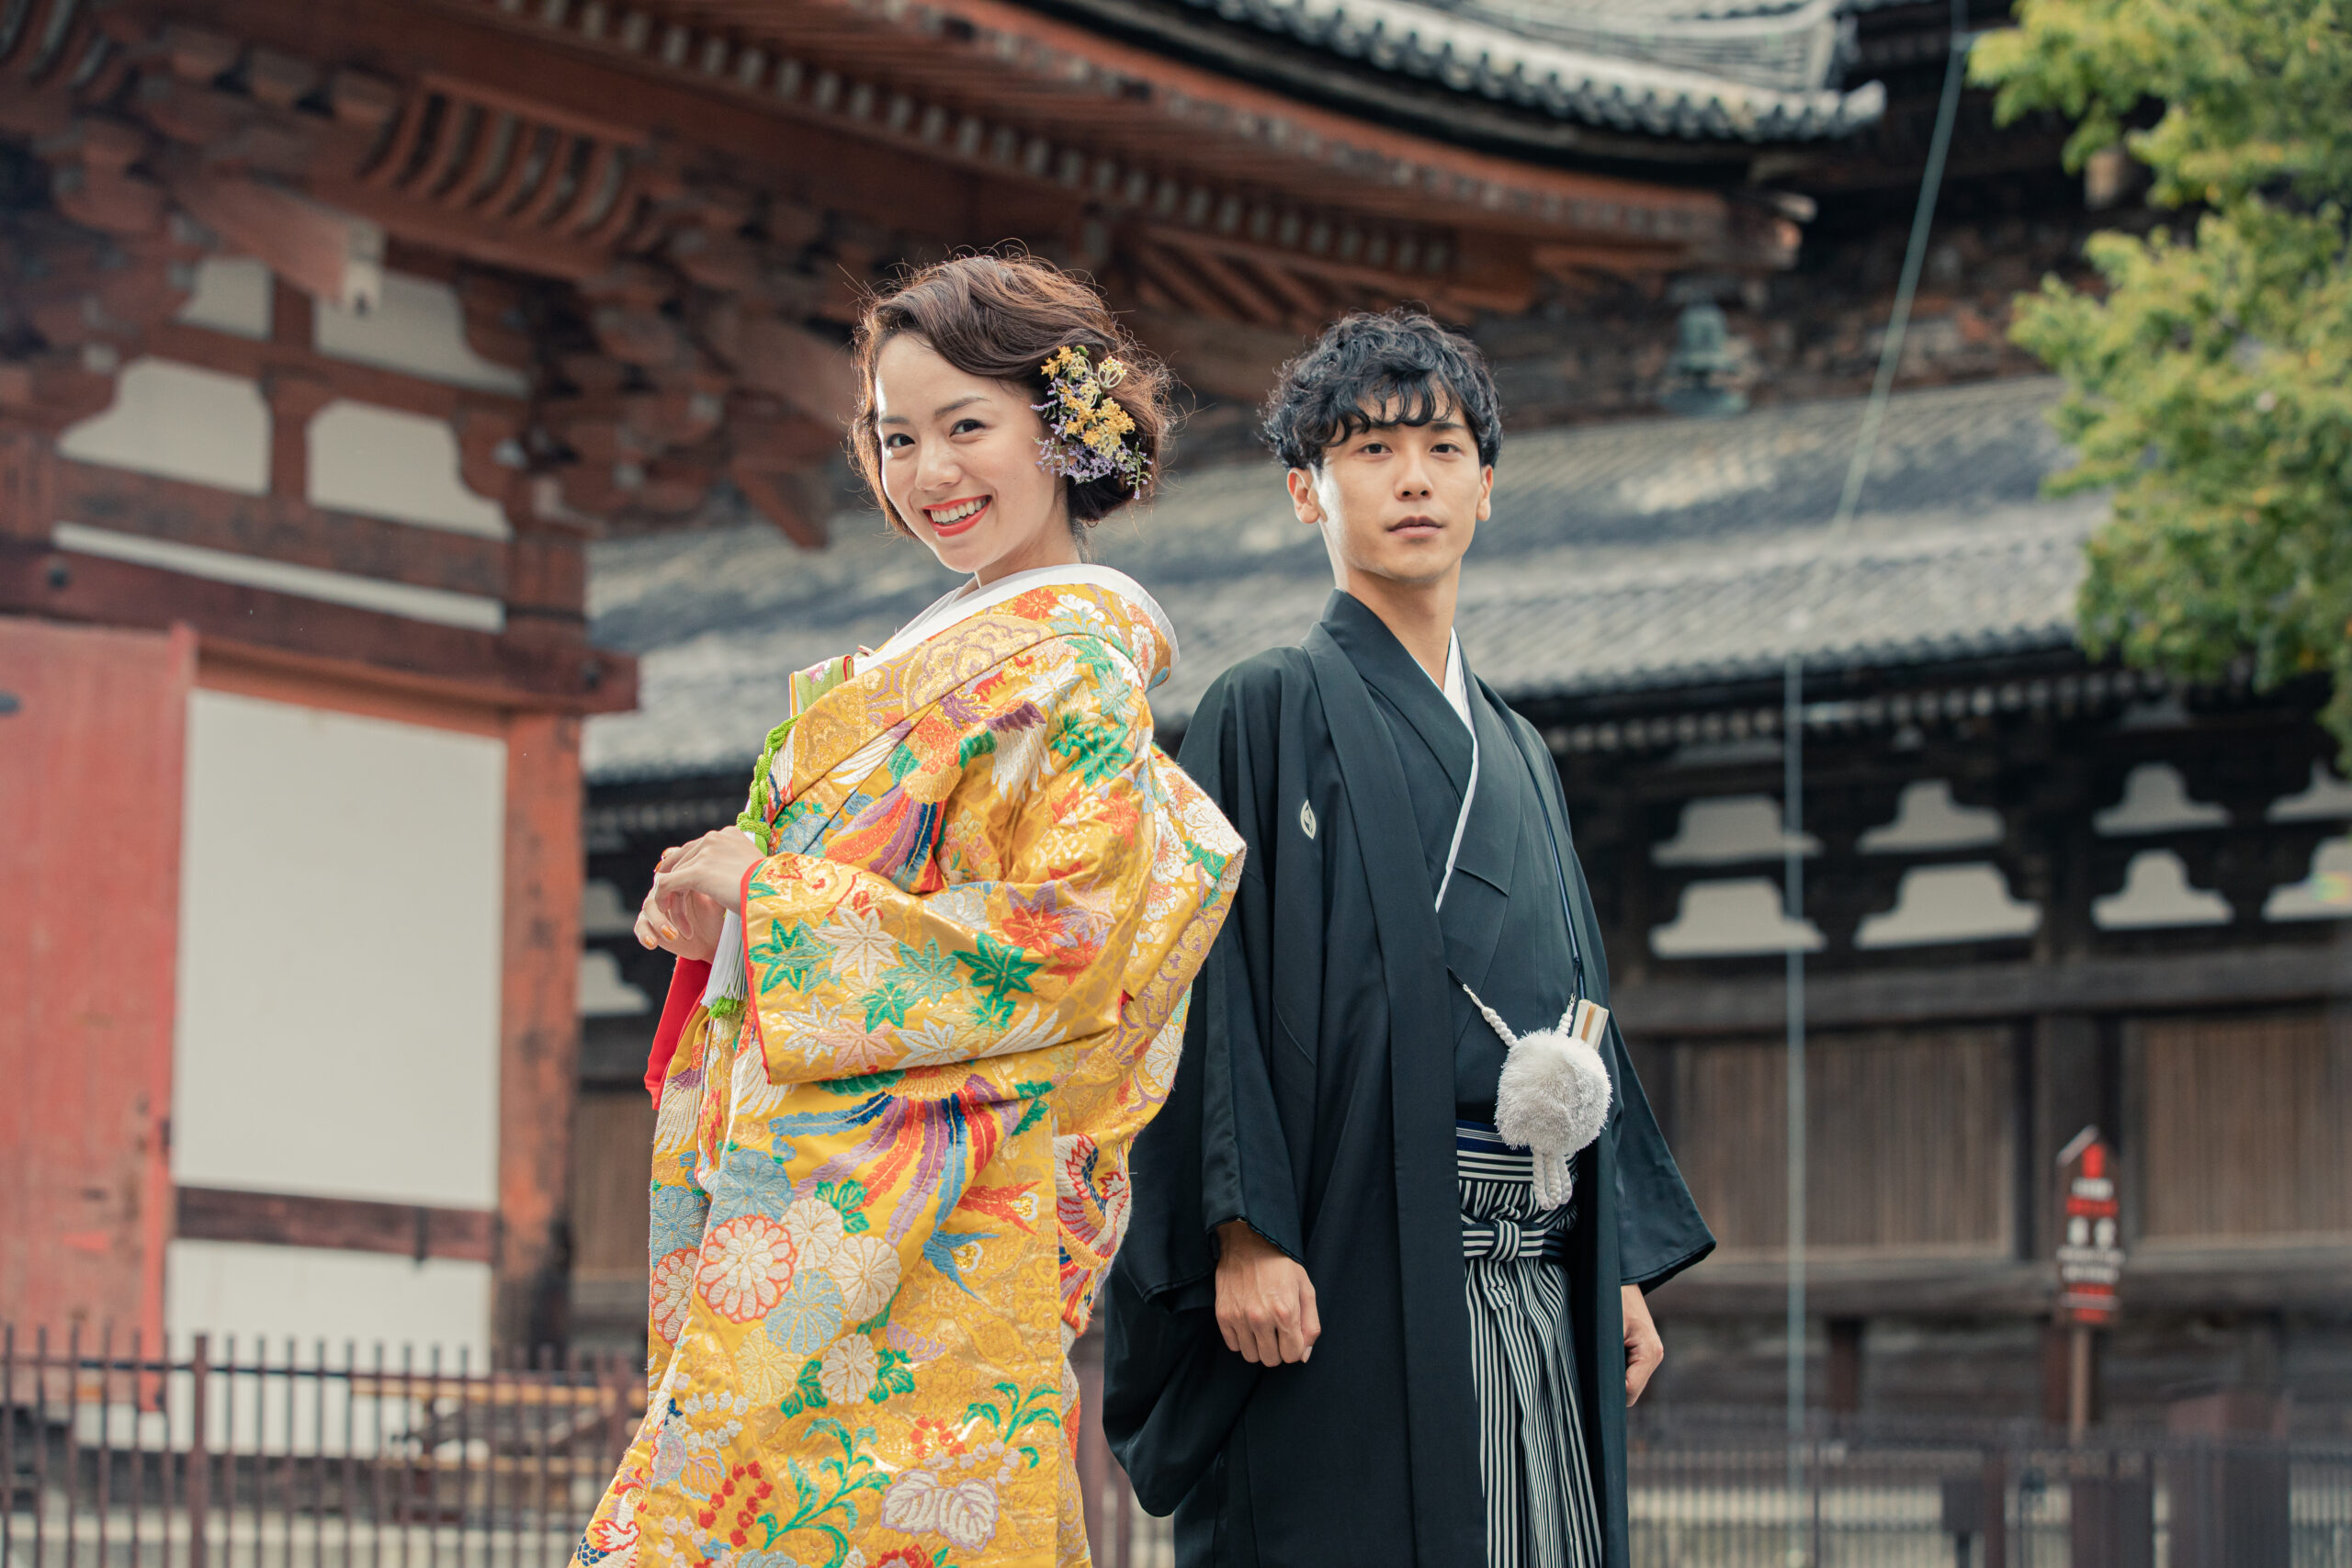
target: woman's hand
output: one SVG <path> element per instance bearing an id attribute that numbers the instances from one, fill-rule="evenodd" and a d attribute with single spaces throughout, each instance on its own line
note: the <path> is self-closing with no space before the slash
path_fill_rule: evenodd
<path id="1" fill-rule="evenodd" d="M 1629 1407 L 1637 1402 L 1652 1377 L 1664 1359 L 1665 1349 L 1642 1291 L 1637 1285 L 1622 1286 L 1624 1349 L 1626 1356 L 1626 1403 Z"/>
<path id="2" fill-rule="evenodd" d="M 664 851 L 635 925 L 635 933 L 643 947 L 662 948 L 684 958 L 708 962 L 715 954 L 727 913 L 737 907 L 744 874 L 762 858 L 754 843 L 738 828 L 713 830 L 692 842 Z"/>

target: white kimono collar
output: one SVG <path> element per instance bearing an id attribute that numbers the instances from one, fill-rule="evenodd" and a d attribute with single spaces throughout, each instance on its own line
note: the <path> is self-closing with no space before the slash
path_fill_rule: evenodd
<path id="1" fill-rule="evenodd" d="M 967 619 L 1041 586 L 1095 586 L 1115 593 L 1146 615 L 1168 648 L 1166 672 L 1172 672 L 1179 659 L 1179 644 L 1171 623 L 1154 597 L 1130 576 L 1114 569 L 1084 563 L 1073 563 L 1032 569 L 1010 574 L 982 588 L 969 581 L 952 590 L 910 620 L 880 647 L 858 660 L 859 666 L 893 658 Z"/>

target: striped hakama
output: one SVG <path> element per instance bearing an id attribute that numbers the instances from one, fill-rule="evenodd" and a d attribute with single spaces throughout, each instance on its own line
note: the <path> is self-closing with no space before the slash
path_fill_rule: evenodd
<path id="1" fill-rule="evenodd" d="M 1505 1145 L 1492 1126 L 1457 1122 L 1457 1166 L 1486 1522 L 1487 1568 L 1600 1568 L 1599 1518 L 1577 1405 L 1563 1257 L 1576 1205 L 1544 1212 L 1535 1205 L 1531 1155 Z"/>

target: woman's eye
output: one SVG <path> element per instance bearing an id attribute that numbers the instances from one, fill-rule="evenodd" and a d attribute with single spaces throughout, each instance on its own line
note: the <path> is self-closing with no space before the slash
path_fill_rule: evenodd
<path id="1" fill-rule="evenodd" d="M 882 447 L 886 452 L 898 450 L 911 444 L 911 438 L 902 434 L 893 433 L 883 436 L 881 443 Z"/>
<path id="2" fill-rule="evenodd" d="M 966 418 L 956 422 L 951 430 L 950 434 L 961 434 L 978 431 L 985 428 L 982 422 L 975 418 Z"/>

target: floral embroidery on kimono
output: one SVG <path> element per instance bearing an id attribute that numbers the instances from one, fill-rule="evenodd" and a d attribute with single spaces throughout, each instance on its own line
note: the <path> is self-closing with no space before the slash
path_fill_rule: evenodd
<path id="1" fill-rule="evenodd" d="M 1152 617 L 1112 587 L 1087 581 L 1029 590 L 867 670 L 839 660 L 795 678 L 764 858 L 746 880 L 744 1006 L 692 1013 L 663 1085 L 652 1165 L 650 1411 L 579 1545 L 580 1568 L 1042 1568 L 1088 1560 L 1074 1461 L 1077 1387 L 1067 1359 L 1128 1220 L 1127 1149 L 1172 1082 L 1189 987 L 1229 906 L 1241 860 L 1238 836 L 1154 742 L 1145 693 L 1171 658 Z"/>

